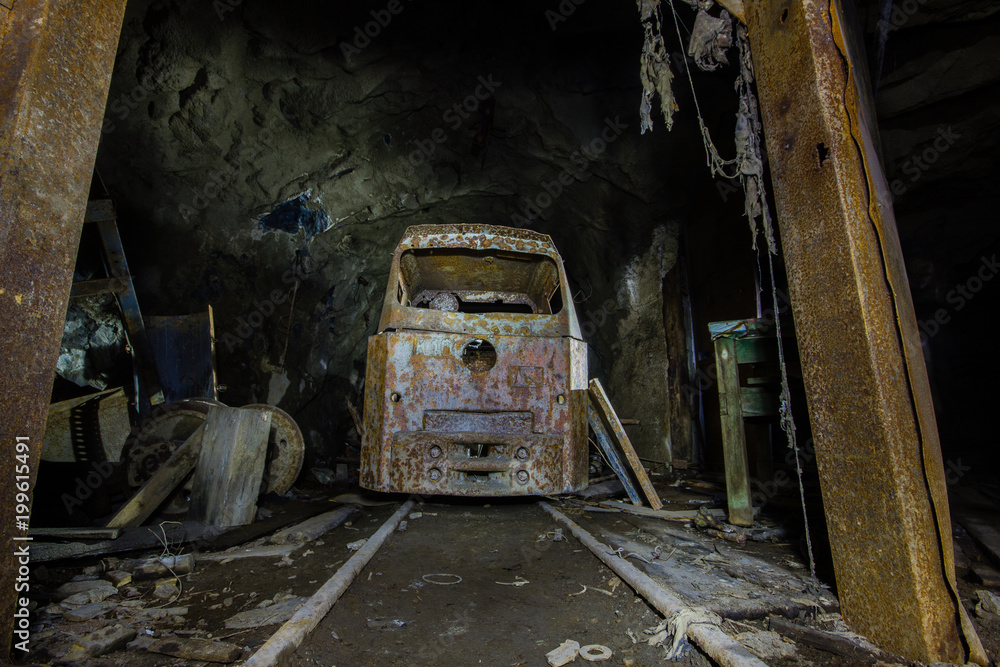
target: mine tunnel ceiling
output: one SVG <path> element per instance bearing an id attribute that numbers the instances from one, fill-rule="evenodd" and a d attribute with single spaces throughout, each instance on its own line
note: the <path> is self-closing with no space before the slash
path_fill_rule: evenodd
<path id="1" fill-rule="evenodd" d="M 600 320 L 590 334 L 592 372 L 611 375 L 610 389 L 658 400 L 650 362 L 665 362 L 665 347 L 648 341 L 662 331 L 662 277 L 676 265 L 679 230 L 708 218 L 728 217 L 731 233 L 751 240 L 736 197 L 726 202 L 704 166 L 704 152 L 686 79 L 674 67 L 679 112 L 672 132 L 655 116 L 653 133 L 640 134 L 638 56 L 644 39 L 635 4 L 608 0 L 486 3 L 433 2 L 359 3 L 138 1 L 129 2 L 96 166 L 120 212 L 122 232 L 145 314 L 179 314 L 215 307 L 220 373 L 230 405 L 259 401 L 280 404 L 298 417 L 311 447 L 328 446 L 345 416 L 316 398 L 324 393 L 356 394 L 363 378 L 366 341 L 377 323 L 391 251 L 407 225 L 430 223 L 525 224 L 552 235 L 564 258 L 583 322 Z M 878 106 L 887 175 L 896 185 L 900 230 L 906 251 L 953 266 L 973 259 L 981 247 L 997 239 L 981 222 L 995 207 L 993 189 L 980 187 L 996 145 L 997 105 L 986 100 L 1000 74 L 996 4 L 984 1 L 916 0 L 893 5 L 879 81 Z M 693 74 L 702 112 L 722 153 L 732 154 L 736 66 Z M 876 5 L 860 7 L 876 48 Z M 695 12 L 678 0 L 677 15 L 689 28 Z M 668 49 L 683 51 L 669 27 Z"/>

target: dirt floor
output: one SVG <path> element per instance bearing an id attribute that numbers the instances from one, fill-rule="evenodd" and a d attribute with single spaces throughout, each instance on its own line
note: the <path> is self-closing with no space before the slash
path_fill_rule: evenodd
<path id="1" fill-rule="evenodd" d="M 302 666 L 409 665 L 546 665 L 545 655 L 566 640 L 608 646 L 613 656 L 604 665 L 663 665 L 665 648 L 646 643 L 663 618 L 626 584 L 540 509 L 536 499 L 478 500 L 424 498 L 377 553 L 293 657 L 291 663 Z M 180 593 L 161 600 L 154 596 L 157 580 L 132 581 L 103 602 L 90 620 L 76 620 L 55 589 L 67 581 L 105 577 L 95 571 L 116 565 L 96 558 L 62 561 L 35 568 L 36 615 L 29 664 L 55 664 L 89 633 L 118 626 L 135 631 L 128 643 L 77 664 L 162 666 L 204 664 L 149 651 L 152 642 L 161 638 L 222 640 L 240 648 L 239 662 L 259 648 L 302 601 L 326 582 L 355 552 L 348 546 L 372 535 L 396 510 L 404 498 L 377 498 L 381 505 L 359 507 L 346 523 L 283 556 L 237 558 L 247 548 L 261 548 L 276 528 L 340 506 L 328 499 L 267 505 L 264 520 L 232 533 L 186 545 L 168 545 L 173 552 L 195 552 L 195 572 L 180 576 Z M 552 503 L 621 556 L 693 603 L 724 614 L 723 630 L 747 643 L 764 641 L 765 662 L 776 667 L 861 664 L 872 661 L 828 653 L 801 642 L 790 643 L 766 632 L 770 613 L 807 626 L 838 633 L 848 630 L 839 615 L 835 591 L 810 575 L 797 535 L 776 530 L 777 541 L 741 545 L 714 538 L 685 521 L 664 521 L 613 511 L 571 498 Z M 999 588 L 974 579 L 992 571 L 972 539 L 957 527 L 962 597 L 991 656 L 1000 654 L 1000 617 L 975 612 L 978 590 Z M 710 492 L 659 485 L 668 510 L 719 502 Z M 679 665 L 714 665 L 693 647 Z M 247 627 L 225 627 L 240 612 L 258 615 Z M 773 518 L 763 517 L 768 531 L 782 528 Z M 903 664 L 883 655 L 884 664 Z"/>

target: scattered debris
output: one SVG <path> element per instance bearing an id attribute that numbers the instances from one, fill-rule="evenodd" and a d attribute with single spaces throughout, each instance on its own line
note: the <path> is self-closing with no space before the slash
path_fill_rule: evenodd
<path id="1" fill-rule="evenodd" d="M 335 481 L 335 474 L 333 470 L 326 468 L 312 468 L 310 471 L 314 478 L 321 484 L 326 485 L 332 485 Z"/>
<path id="2" fill-rule="evenodd" d="M 356 551 L 363 547 L 367 541 L 367 538 L 363 538 L 363 539 L 352 542 L 347 545 L 347 549 L 352 551 Z"/>
<path id="3" fill-rule="evenodd" d="M 137 635 L 136 630 L 115 624 L 98 630 L 94 632 L 77 636 L 71 635 L 71 640 L 68 651 L 59 657 L 59 662 L 82 662 L 116 650 L 123 647 Z"/>
<path id="4" fill-rule="evenodd" d="M 464 580 L 459 575 L 444 573 L 438 573 L 436 574 L 426 574 L 422 576 L 423 581 L 433 584 L 440 585 L 454 585 L 462 582 Z M 441 577 L 454 578 L 454 581 L 438 581 L 437 578 L 443 578 Z"/>
<path id="5" fill-rule="evenodd" d="M 505 582 L 495 581 L 496 584 L 508 586 L 513 586 L 518 587 L 526 585 L 530 582 L 522 577 L 516 575 L 515 581 L 511 582 Z"/>
<path id="6" fill-rule="evenodd" d="M 589 587 L 585 585 L 580 585 L 582 586 L 582 590 L 576 593 L 568 594 L 568 597 L 573 597 L 581 595 L 585 593 L 590 590 L 602 593 L 608 596 L 613 596 L 613 592 L 599 588 L 595 587 Z"/>
<path id="7" fill-rule="evenodd" d="M 112 602 L 94 602 L 77 607 L 73 609 L 66 610 L 63 614 L 63 618 L 69 621 L 76 622 L 80 622 L 90 620 L 104 615 L 118 606 Z"/>
<path id="8" fill-rule="evenodd" d="M 55 596 L 62 598 L 97 589 L 104 589 L 108 595 L 113 595 L 117 593 L 117 589 L 109 582 L 102 580 L 96 579 L 94 580 L 76 581 L 68 582 L 58 587 L 55 592 Z"/>
<path id="9" fill-rule="evenodd" d="M 611 658 L 612 654 L 611 649 L 606 646 L 597 644 L 591 644 L 579 648 L 579 653 L 580 657 L 589 662 L 598 662 L 605 661 Z"/>
<path id="10" fill-rule="evenodd" d="M 990 591 L 980 590 L 976 592 L 979 601 L 976 607 L 977 614 L 982 610 L 992 614 L 1000 615 L 1000 597 Z"/>
<path id="11" fill-rule="evenodd" d="M 180 588 L 179 590 L 176 579 L 174 580 L 161 583 L 155 588 L 152 594 L 155 598 L 162 600 L 170 600 L 180 596 Z"/>
<path id="12" fill-rule="evenodd" d="M 204 553 L 198 555 L 198 560 L 206 562 L 220 562 L 224 564 L 236 559 L 263 557 L 287 557 L 293 552 L 301 548 L 302 544 L 285 544 L 281 545 L 273 545 L 238 547 L 222 552 Z"/>
<path id="13" fill-rule="evenodd" d="M 566 640 L 558 647 L 547 653 L 545 656 L 549 665 L 553 667 L 560 667 L 574 661 L 579 654 L 580 650 L 580 644 L 573 640 Z"/>
<path id="14" fill-rule="evenodd" d="M 769 616 L 769 628 L 794 641 L 808 645 L 814 648 L 857 661 L 868 663 L 873 663 L 877 661 L 879 653 L 876 648 L 863 646 L 853 639 L 846 636 L 806 627 L 776 616 Z"/>
<path id="15" fill-rule="evenodd" d="M 735 639 L 745 646 L 748 650 L 758 657 L 765 660 L 772 659 L 785 659 L 794 657 L 796 650 L 794 644 L 787 642 L 777 633 L 773 631 L 748 631 L 736 635 Z"/>
<path id="16" fill-rule="evenodd" d="M 225 621 L 225 628 L 230 629 L 244 629 L 283 623 L 292 617 L 301 605 L 305 603 L 306 598 L 293 596 L 270 605 L 263 609 L 255 609 L 239 612 Z"/>
<path id="17" fill-rule="evenodd" d="M 225 642 L 194 638 L 181 639 L 177 638 L 167 638 L 153 641 L 147 646 L 146 651 L 192 660 L 228 664 L 238 659 L 242 653 L 241 647 Z"/>
<path id="18" fill-rule="evenodd" d="M 408 521 L 404 520 L 403 521 L 402 520 L 397 528 L 397 532 L 404 532 L 407 530 L 408 526 Z"/>
<path id="19" fill-rule="evenodd" d="M 698 67 L 704 71 L 712 71 L 724 64 L 729 64 L 725 52 L 733 44 L 732 29 L 732 20 L 726 11 L 718 18 L 713 17 L 703 10 L 699 10 L 692 28 L 688 51 L 688 55 L 693 56 Z"/>

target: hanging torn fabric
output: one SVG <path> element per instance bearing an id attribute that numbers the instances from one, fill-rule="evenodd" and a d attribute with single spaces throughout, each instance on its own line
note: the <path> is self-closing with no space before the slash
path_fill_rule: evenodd
<path id="1" fill-rule="evenodd" d="M 653 129 L 652 111 L 654 96 L 659 95 L 661 108 L 668 132 L 672 127 L 674 111 L 678 109 L 672 90 L 672 81 L 673 75 L 670 69 L 669 58 L 661 33 L 661 15 L 659 9 L 659 0 L 636 0 L 644 30 L 645 39 L 640 59 L 640 75 L 643 91 L 640 107 L 641 130 L 642 134 Z"/>
<path id="2" fill-rule="evenodd" d="M 725 51 L 732 45 L 732 21 L 728 12 L 722 11 L 721 16 L 717 18 L 713 17 L 703 9 L 699 9 L 692 30 L 688 50 L 688 55 L 693 56 L 697 65 L 702 71 L 713 71 L 721 65 L 728 63 Z"/>

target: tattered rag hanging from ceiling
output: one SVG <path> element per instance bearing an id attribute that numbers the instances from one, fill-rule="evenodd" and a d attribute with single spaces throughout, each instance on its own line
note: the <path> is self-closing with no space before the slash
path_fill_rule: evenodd
<path id="1" fill-rule="evenodd" d="M 672 87 L 673 75 L 670 68 L 669 55 L 666 49 L 661 32 L 662 17 L 659 8 L 659 0 L 636 0 L 645 35 L 645 39 L 640 59 L 640 75 L 643 91 L 640 108 L 641 128 L 642 134 L 653 129 L 652 111 L 654 96 L 659 95 L 661 108 L 668 132 L 673 126 L 673 114 L 678 108 L 673 96 Z"/>

